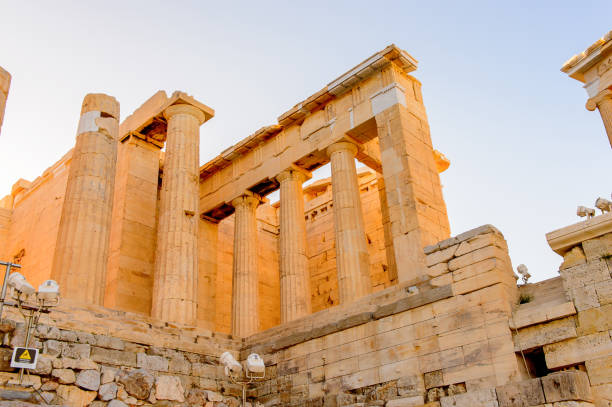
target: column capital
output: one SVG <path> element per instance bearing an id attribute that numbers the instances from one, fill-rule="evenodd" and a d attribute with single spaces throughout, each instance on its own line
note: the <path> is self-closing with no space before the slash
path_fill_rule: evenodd
<path id="1" fill-rule="evenodd" d="M 204 123 L 206 119 L 205 114 L 198 108 L 194 106 L 187 104 L 176 104 L 169 107 L 165 109 L 163 113 L 165 118 L 168 120 L 173 116 L 179 114 L 187 114 L 192 116 L 196 118 L 200 125 Z"/>
<path id="2" fill-rule="evenodd" d="M 601 102 L 607 99 L 612 99 L 612 90 L 608 89 L 604 89 L 604 90 L 600 92 L 595 96 L 589 99 L 586 103 L 586 109 L 590 111 L 594 111 L 598 106 Z"/>
<path id="3" fill-rule="evenodd" d="M 236 198 L 231 201 L 231 205 L 235 208 L 241 206 L 249 206 L 255 208 L 263 201 L 255 194 L 250 192 L 242 195 Z"/>
<path id="4" fill-rule="evenodd" d="M 292 166 L 282 171 L 275 177 L 277 181 L 282 183 L 285 180 L 290 178 L 299 180 L 302 183 L 311 178 L 313 174 L 299 167 L 295 166 Z"/>
<path id="5" fill-rule="evenodd" d="M 334 152 L 341 151 L 346 151 L 350 153 L 354 158 L 358 151 L 357 145 L 351 142 L 346 141 L 342 141 L 333 144 L 327 147 L 326 154 L 330 157 Z"/>

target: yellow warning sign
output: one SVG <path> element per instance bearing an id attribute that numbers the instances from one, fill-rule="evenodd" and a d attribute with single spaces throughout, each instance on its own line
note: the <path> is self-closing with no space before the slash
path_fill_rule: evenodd
<path id="1" fill-rule="evenodd" d="M 37 363 L 38 353 L 38 349 L 34 348 L 29 348 L 19 347 L 14 349 L 10 365 L 11 367 L 26 368 L 35 368 Z"/>
<path id="2" fill-rule="evenodd" d="M 28 350 L 26 348 L 25 351 L 20 355 L 19 359 L 26 360 L 31 360 L 31 357 Z"/>

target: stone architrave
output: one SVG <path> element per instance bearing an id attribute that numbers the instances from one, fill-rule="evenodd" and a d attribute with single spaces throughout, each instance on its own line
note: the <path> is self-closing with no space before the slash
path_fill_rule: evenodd
<path id="1" fill-rule="evenodd" d="M 589 99 L 586 104 L 586 108 L 590 111 L 597 109 L 599 110 L 611 147 L 612 145 L 612 90 L 606 88 L 594 97 Z"/>
<path id="2" fill-rule="evenodd" d="M 83 101 L 77 136 L 69 171 L 65 197 L 63 205 L 53 263 L 52 276 L 60 284 L 62 295 L 69 298 L 99 305 L 103 304 L 108 256 L 116 165 L 119 119 L 119 104 L 115 98 L 102 94 L 87 94 Z"/>
<path id="3" fill-rule="evenodd" d="M 167 137 L 160 199 L 160 203 L 152 310 L 152 315 L 160 320 L 189 325 L 194 325 L 196 321 L 198 268 L 197 261 L 198 212 L 199 160 L 200 125 L 205 121 L 205 114 L 199 109 L 189 104 L 177 104 L 169 107 L 163 112 L 167 122 Z"/>
<path id="4" fill-rule="evenodd" d="M 355 144 L 348 142 L 338 142 L 328 147 L 327 152 L 331 162 L 332 195 L 334 212 L 336 252 L 336 260 L 340 303 L 347 303 L 355 301 L 371 292 L 371 284 L 369 266 L 369 255 L 366 238 L 363 215 L 355 163 L 355 157 L 358 149 Z"/>
<path id="5" fill-rule="evenodd" d="M 232 285 L 232 335 L 239 337 L 247 337 L 257 332 L 259 328 L 258 295 L 258 245 L 257 232 L 256 209 L 261 200 L 254 196 L 246 194 L 234 199 L 231 203 L 235 210 L 234 237 L 233 272 Z"/>
<path id="6" fill-rule="evenodd" d="M 276 177 L 280 184 L 280 205 L 279 209 L 280 237 L 280 282 L 281 324 L 311 314 L 310 281 L 308 271 L 308 261 L 306 251 L 306 225 L 304 215 L 304 199 L 302 185 L 306 178 L 306 174 L 299 170 L 292 168 L 282 172 Z"/>
<path id="7" fill-rule="evenodd" d="M 0 133 L 2 127 L 5 109 L 6 103 L 8 96 L 10 85 L 11 79 L 11 75 L 0 66 Z"/>

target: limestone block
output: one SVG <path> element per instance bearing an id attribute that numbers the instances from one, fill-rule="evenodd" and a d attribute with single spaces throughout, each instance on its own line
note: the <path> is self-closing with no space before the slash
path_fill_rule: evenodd
<path id="1" fill-rule="evenodd" d="M 542 385 L 547 403 L 563 401 L 592 401 L 589 380 L 585 372 L 574 370 L 576 371 L 568 371 L 556 372 L 542 378 Z"/>
<path id="2" fill-rule="evenodd" d="M 497 258 L 490 258 L 467 266 L 456 270 L 452 273 L 454 281 L 459 281 L 476 276 L 476 275 L 485 273 L 489 271 L 497 269 L 500 270 L 506 270 L 510 267 L 505 261 Z"/>
<path id="3" fill-rule="evenodd" d="M 424 403 L 424 398 L 421 394 L 421 396 L 414 396 L 403 398 L 396 399 L 387 401 L 385 405 L 387 407 L 403 407 L 422 406 Z"/>
<path id="4" fill-rule="evenodd" d="M 500 248 L 495 246 L 489 246 L 482 248 L 453 259 L 449 263 L 449 270 L 454 271 L 468 266 L 490 258 L 498 258 L 504 260 L 508 258 L 507 252 Z"/>
<path id="5" fill-rule="evenodd" d="M 561 401 L 563 402 L 558 402 L 550 404 L 547 404 L 547 406 L 558 407 L 594 407 L 594 404 L 588 402 L 578 401 Z"/>
<path id="6" fill-rule="evenodd" d="M 156 399 L 161 400 L 171 400 L 181 402 L 185 402 L 184 396 L 184 392 L 183 387 L 180 381 L 177 377 L 173 376 L 168 376 L 164 375 L 162 376 L 158 376 L 155 382 L 155 395 Z"/>
<path id="7" fill-rule="evenodd" d="M 57 378 L 60 384 L 70 384 L 75 382 L 76 378 L 74 371 L 73 371 L 69 369 L 54 369 L 52 372 L 52 377 Z"/>
<path id="8" fill-rule="evenodd" d="M 455 282 L 453 286 L 455 294 L 464 294 L 478 290 L 482 288 L 501 283 L 510 288 L 513 292 L 517 292 L 516 283 L 516 279 L 509 269 L 501 270 L 495 269 L 484 273 L 476 275 L 476 276 Z"/>
<path id="9" fill-rule="evenodd" d="M 535 406 L 546 402 L 540 378 L 511 383 L 496 388 L 497 398 L 498 396 L 499 407 L 512 407 Z"/>
<path id="10" fill-rule="evenodd" d="M 557 343 L 543 346 L 547 365 L 551 369 L 559 367 L 567 366 L 606 356 L 612 353 L 612 343 L 608 331 L 572 339 Z"/>
<path id="11" fill-rule="evenodd" d="M 398 394 L 401 396 L 415 396 L 423 394 L 425 390 L 423 375 L 419 374 L 410 375 L 404 376 L 398 379 L 397 384 Z"/>
<path id="12" fill-rule="evenodd" d="M 66 358 L 57 359 L 53 360 L 53 364 L 54 368 L 58 368 L 80 370 L 97 370 L 99 367 L 95 362 L 90 359 L 78 359 Z"/>
<path id="13" fill-rule="evenodd" d="M 102 384 L 99 389 L 98 394 L 98 398 L 100 398 L 100 400 L 107 401 L 114 399 L 117 395 L 118 387 L 116 383 L 112 382 L 110 383 Z"/>
<path id="14" fill-rule="evenodd" d="M 602 304 L 599 303 L 595 285 L 589 285 L 587 286 L 571 288 L 569 291 L 571 297 L 575 305 L 577 311 L 582 311 L 598 307 Z"/>
<path id="15" fill-rule="evenodd" d="M 520 330 L 518 335 L 514 334 L 515 351 L 526 350 L 553 343 L 560 342 L 564 340 L 577 337 L 576 325 L 573 318 L 565 318 L 558 320 L 552 321 L 548 323 L 531 326 Z"/>
<path id="16" fill-rule="evenodd" d="M 120 400 L 115 399 L 110 401 L 107 406 L 110 407 L 129 407 L 127 404 Z"/>
<path id="17" fill-rule="evenodd" d="M 57 389 L 57 396 L 61 398 L 65 404 L 71 407 L 83 407 L 88 405 L 97 397 L 97 392 L 93 391 L 87 391 L 79 389 L 78 387 L 66 385 L 60 385 Z"/>
<path id="18" fill-rule="evenodd" d="M 126 392 L 138 399 L 144 400 L 148 398 L 155 379 L 150 373 L 142 369 L 138 369 L 127 373 L 123 373 L 119 376 L 118 381 L 120 383 L 124 386 Z"/>
<path id="19" fill-rule="evenodd" d="M 96 362 L 121 366 L 137 367 L 136 353 L 132 352 L 94 347 L 92 347 L 91 352 L 91 359 Z"/>
<path id="20" fill-rule="evenodd" d="M 424 385 L 426 389 L 443 386 L 444 384 L 442 373 L 442 370 L 437 370 L 435 371 L 429 372 L 424 374 Z"/>
<path id="21" fill-rule="evenodd" d="M 598 300 L 601 306 L 612 304 L 612 281 L 607 281 L 609 282 L 604 282 L 599 284 L 595 287 L 597 295 Z"/>
<path id="22" fill-rule="evenodd" d="M 606 305 L 597 308 L 591 308 L 577 313 L 578 323 L 577 331 L 579 335 L 586 335 L 598 332 L 606 331 L 612 329 L 612 304 Z"/>
<path id="23" fill-rule="evenodd" d="M 600 385 L 601 384 L 612 383 L 612 354 L 604 357 L 596 359 L 586 361 L 586 367 L 589 379 L 592 386 Z"/>
<path id="24" fill-rule="evenodd" d="M 437 277 L 446 273 L 448 273 L 449 269 L 448 268 L 448 263 L 444 262 L 435 265 L 427 268 L 426 271 L 427 275 L 432 278 Z"/>
<path id="25" fill-rule="evenodd" d="M 453 396 L 443 397 L 440 400 L 441 407 L 498 407 L 498 403 L 495 389 L 491 388 L 492 389 L 485 389 L 461 394 Z"/>
<path id="26" fill-rule="evenodd" d="M 563 256 L 564 260 L 560 267 L 561 270 L 576 266 L 582 264 L 586 263 L 586 258 L 581 246 L 575 246 Z"/>
<path id="27" fill-rule="evenodd" d="M 111 367 L 105 366 L 104 365 L 101 369 L 101 384 L 106 384 L 114 381 L 117 374 L 117 369 Z"/>
<path id="28" fill-rule="evenodd" d="M 605 235 L 598 238 L 594 239 L 587 240 L 582 242 L 582 247 L 586 256 L 587 260 L 590 261 L 601 258 L 601 257 L 612 253 L 612 234 L 608 234 Z"/>
<path id="29" fill-rule="evenodd" d="M 156 371 L 167 372 L 169 367 L 168 364 L 168 360 L 160 356 L 150 355 L 143 353 L 137 353 L 137 367 L 143 369 Z"/>
<path id="30" fill-rule="evenodd" d="M 606 261 L 596 261 L 593 262 L 582 264 L 559 271 L 564 281 L 564 286 L 567 288 L 575 288 L 593 285 L 611 280 Z"/>
<path id="31" fill-rule="evenodd" d="M 501 235 L 496 233 L 488 233 L 486 234 L 478 235 L 468 239 L 460 243 L 455 253 L 455 257 L 458 257 L 468 253 L 479 249 L 488 246 L 497 246 L 507 251 L 507 245 L 505 241 Z"/>
<path id="32" fill-rule="evenodd" d="M 83 370 L 77 374 L 75 384 L 80 387 L 86 390 L 90 390 L 97 391 L 100 386 L 100 373 L 96 370 Z"/>
<path id="33" fill-rule="evenodd" d="M 91 346 L 87 344 L 64 344 L 62 351 L 62 357 L 77 359 L 89 359 L 91 351 Z"/>
<path id="34" fill-rule="evenodd" d="M 455 245 L 442 250 L 440 250 L 427 255 L 426 258 L 426 267 L 432 267 L 436 265 L 436 264 L 443 263 L 447 262 L 454 257 L 455 257 L 457 250 L 459 246 Z"/>

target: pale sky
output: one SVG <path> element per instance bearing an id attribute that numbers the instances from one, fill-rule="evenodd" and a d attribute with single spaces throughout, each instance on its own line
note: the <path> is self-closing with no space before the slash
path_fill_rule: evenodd
<path id="1" fill-rule="evenodd" d="M 394 43 L 420 61 L 415 76 L 421 81 L 434 146 L 451 160 L 451 168 L 441 175 L 453 235 L 489 222 L 499 228 L 508 240 L 513 266 L 526 263 L 535 281 L 556 276 L 561 259 L 548 248 L 544 234 L 577 221 L 576 205 L 592 206 L 599 195 L 610 199 L 611 150 L 599 115 L 584 108 L 587 96 L 580 83 L 559 72 L 563 63 L 612 29 L 612 1 L 427 2 L 423 1 L 248 2 L 160 1 L 0 1 L 0 65 L 14 75 L 0 141 L 0 197 L 10 192 L 11 185 L 19 178 L 33 180 L 73 147 L 82 99 L 86 93 L 103 92 L 119 99 L 123 119 L 159 89 L 185 91 L 216 110 L 215 118 L 201 127 L 201 164 L 264 125 L 275 124 L 278 116 L 387 44 Z"/>

